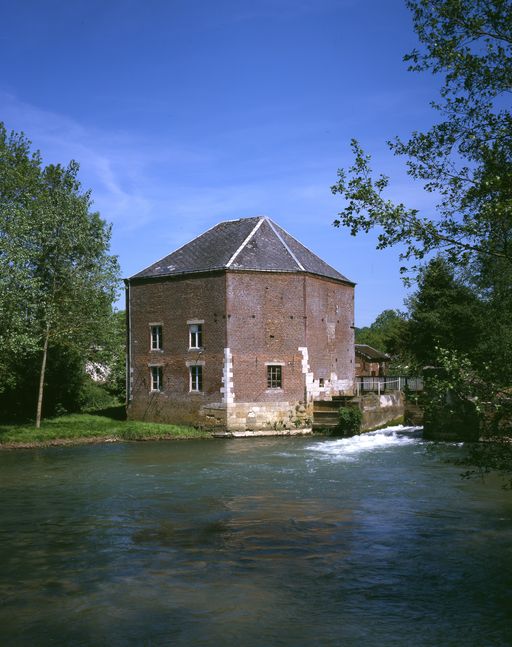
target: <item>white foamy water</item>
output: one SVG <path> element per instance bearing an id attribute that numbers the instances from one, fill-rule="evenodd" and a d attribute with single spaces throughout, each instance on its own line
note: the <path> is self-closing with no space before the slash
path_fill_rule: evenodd
<path id="1" fill-rule="evenodd" d="M 383 449 L 394 446 L 418 443 L 421 436 L 422 427 L 406 427 L 399 425 L 372 432 L 362 433 L 361 435 L 329 441 L 320 442 L 308 446 L 307 449 L 324 454 L 326 458 L 335 458 L 339 460 L 355 460 L 358 454 L 365 452 L 370 452 Z"/>

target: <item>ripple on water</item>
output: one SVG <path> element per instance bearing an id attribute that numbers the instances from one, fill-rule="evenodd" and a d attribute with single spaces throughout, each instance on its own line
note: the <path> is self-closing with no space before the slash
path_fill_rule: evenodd
<path id="1" fill-rule="evenodd" d="M 376 645 L 505 645 L 512 631 L 510 614 L 512 510 L 509 494 L 494 485 L 460 481 L 458 469 L 444 462 L 444 453 L 427 455 L 416 430 L 393 428 L 348 439 L 293 439 L 127 445 L 24 454 L 18 461 L 0 456 L 0 487 L 2 570 L 0 577 L 0 644 L 11 645 L 185 645 L 261 647 L 265 645 L 299 646 Z M 60 478 L 46 479 L 54 461 Z"/>

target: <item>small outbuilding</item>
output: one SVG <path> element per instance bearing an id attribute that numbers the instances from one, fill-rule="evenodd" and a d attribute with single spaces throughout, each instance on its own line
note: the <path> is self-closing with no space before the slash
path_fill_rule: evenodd
<path id="1" fill-rule="evenodd" d="M 128 416 L 133 419 L 189 424 L 227 430 L 298 429 L 310 426 L 314 398 L 329 399 L 336 395 L 352 395 L 354 386 L 354 283 L 322 260 L 266 216 L 222 222 L 174 252 L 125 281 L 128 325 Z"/>
<path id="2" fill-rule="evenodd" d="M 377 376 L 385 376 L 387 372 L 387 365 L 391 359 L 390 356 L 366 344 L 355 344 L 355 371 L 356 377 Z"/>

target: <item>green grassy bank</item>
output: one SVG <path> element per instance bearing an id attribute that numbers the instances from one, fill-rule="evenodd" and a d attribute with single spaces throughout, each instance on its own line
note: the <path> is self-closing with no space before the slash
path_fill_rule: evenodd
<path id="1" fill-rule="evenodd" d="M 135 421 L 127 421 L 104 415 L 84 414 L 71 414 L 43 421 L 39 430 L 32 424 L 0 424 L 0 448 L 6 448 L 25 447 L 93 442 L 150 440 L 169 439 L 187 439 L 210 438 L 211 433 L 190 427 Z"/>

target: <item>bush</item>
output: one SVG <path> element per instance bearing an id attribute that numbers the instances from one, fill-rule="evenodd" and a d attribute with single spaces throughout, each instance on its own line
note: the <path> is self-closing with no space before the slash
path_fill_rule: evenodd
<path id="1" fill-rule="evenodd" d="M 339 422 L 337 431 L 340 435 L 347 436 L 355 435 L 360 433 L 360 431 L 362 420 L 362 413 L 359 407 L 341 407 L 339 410 Z"/>
<path id="2" fill-rule="evenodd" d="M 79 408 L 81 412 L 90 412 L 107 409 L 115 406 L 119 404 L 117 400 L 112 394 L 108 392 L 105 386 L 101 385 L 86 377 L 83 383 L 80 391 Z"/>
<path id="3" fill-rule="evenodd" d="M 80 407 L 80 394 L 84 378 L 83 373 L 83 361 L 77 353 L 62 345 L 53 345 L 49 348 L 45 379 L 45 388 L 43 404 L 43 411 L 44 417 L 50 417 L 68 412 L 77 412 Z M 37 352 L 27 353 L 13 359 L 9 362 L 8 370 L 13 378 L 12 382 L 0 394 L 0 421 L 12 421 L 23 422 L 35 418 L 41 363 L 41 354 Z"/>

